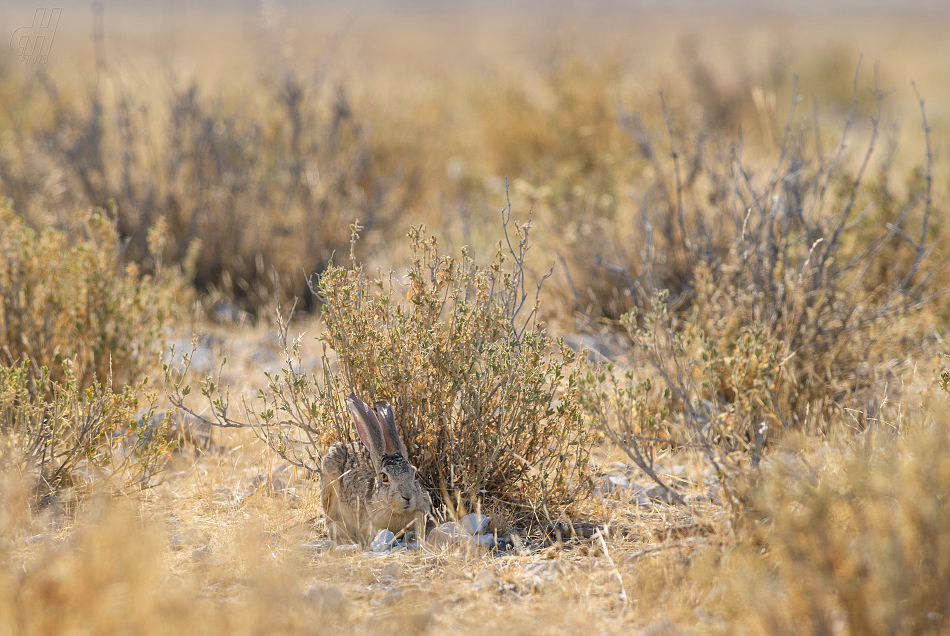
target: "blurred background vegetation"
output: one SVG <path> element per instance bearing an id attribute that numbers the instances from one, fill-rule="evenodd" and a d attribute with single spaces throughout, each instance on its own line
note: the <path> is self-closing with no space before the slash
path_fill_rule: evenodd
<path id="1" fill-rule="evenodd" d="M 793 96 L 802 98 L 794 125 L 817 123 L 830 153 L 852 103 L 852 77 L 863 54 L 855 129 L 869 128 L 875 67 L 882 89 L 896 88 L 881 113 L 881 137 L 871 171 L 887 175 L 885 187 L 899 189 L 924 157 L 914 80 L 925 98 L 937 154 L 950 122 L 943 16 L 926 10 L 752 11 L 737 5 L 713 10 L 686 4 L 666 10 L 605 5 L 587 11 L 564 4 L 541 13 L 529 4 L 500 7 L 475 3 L 451 7 L 382 5 L 310 7 L 266 2 L 244 6 L 65 6 L 47 64 L 21 64 L 13 54 L 0 57 L 0 189 L 35 229 L 54 225 L 78 206 L 108 208 L 126 245 L 124 258 L 155 270 L 147 245 L 148 228 L 163 218 L 169 234 L 159 258 L 182 271 L 207 307 L 223 300 L 252 315 L 271 315 L 274 267 L 284 292 L 314 306 L 302 275 L 323 271 L 333 254 L 346 251 L 353 220 L 364 226 L 360 260 L 387 269 L 403 262 L 406 226 L 424 222 L 451 246 L 467 245 L 487 258 L 491 255 L 507 184 L 515 210 L 533 213 L 538 245 L 529 264 L 539 273 L 558 261 L 546 317 L 570 319 L 575 312 L 616 319 L 630 307 L 622 274 L 597 264 L 599 260 L 629 270 L 640 270 L 644 221 L 669 234 L 672 177 L 670 144 L 659 91 L 671 117 L 688 186 L 706 164 L 720 162 L 725 171 L 740 132 L 745 155 L 764 169 L 777 157 Z M 662 287 L 684 287 L 686 255 L 672 253 L 657 282 Z M 3 24 L 30 24 L 33 10 L 3 7 Z M 935 194 L 946 195 L 947 167 L 935 164 Z"/>
<path id="2" fill-rule="evenodd" d="M 138 598 L 142 631 L 304 632 L 314 627 L 373 634 L 390 628 L 370 618 L 381 601 L 358 585 L 381 575 L 365 563 L 304 557 L 300 543 L 322 538 L 316 499 L 304 476 L 320 451 L 292 436 L 328 443 L 349 435 L 341 398 L 349 389 L 393 401 L 412 454 L 447 519 L 483 505 L 500 532 L 520 531 L 537 543 L 517 556 L 539 560 L 539 528 L 583 517 L 604 530 L 571 556 L 590 559 L 590 570 L 565 570 L 555 594 L 520 579 L 455 596 L 472 577 L 467 556 L 426 575 L 453 609 L 392 609 L 408 634 L 440 624 L 484 627 L 499 616 L 492 590 L 516 590 L 524 615 L 499 631 L 557 632 L 565 599 L 582 626 L 620 634 L 667 615 L 659 634 L 698 620 L 709 633 L 945 633 L 948 613 L 948 372 L 950 149 L 950 11 L 940 2 L 719 3 L 369 3 L 310 6 L 266 0 L 258 3 L 64 3 L 48 59 L 34 65 L 0 49 L 0 579 L 0 632 L 47 633 L 89 621 L 103 633 L 118 632 L 114 598 Z M 198 392 L 216 423 L 241 429 L 185 458 L 171 453 L 188 435 L 161 407 L 195 406 Z M 661 488 L 647 509 L 612 486 L 618 465 Z M 0 36 L 32 23 L 35 7 L 2 3 Z M 314 580 L 339 586 L 356 602 L 348 604 L 299 592 Z M 217 378 L 196 379 L 224 362 L 214 340 L 229 342 L 237 360 Z M 104 486 L 125 496 L 133 513 L 88 497 Z M 68 536 L 83 527 L 74 543 L 39 559 L 51 538 Z M 295 298 L 298 323 L 319 337 L 302 340 L 286 321 Z M 148 553 L 114 538 L 143 530 Z M 273 326 L 278 309 L 278 344 L 254 341 Z M 651 611 L 629 614 L 628 599 Z"/>

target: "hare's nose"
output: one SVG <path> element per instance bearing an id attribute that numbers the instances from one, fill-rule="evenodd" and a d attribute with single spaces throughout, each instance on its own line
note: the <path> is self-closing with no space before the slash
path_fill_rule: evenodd
<path id="1" fill-rule="evenodd" d="M 404 495 L 402 497 L 407 505 L 411 502 L 411 497 L 408 497 Z"/>

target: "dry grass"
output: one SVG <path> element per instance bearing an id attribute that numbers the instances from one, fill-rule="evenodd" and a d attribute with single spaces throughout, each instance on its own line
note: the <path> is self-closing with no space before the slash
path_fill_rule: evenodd
<path id="1" fill-rule="evenodd" d="M 937 134 L 950 126 L 942 78 L 942 16 L 918 15 L 896 22 L 870 15 L 838 21 L 847 36 L 835 35 L 834 21 L 804 14 L 783 25 L 727 15 L 668 18 L 608 11 L 578 17 L 566 12 L 538 29 L 530 12 L 514 10 L 502 17 L 474 10 L 467 29 L 457 29 L 453 12 L 395 16 L 382 11 L 349 19 L 345 11 L 293 9 L 273 20 L 223 11 L 146 16 L 176 36 L 169 44 L 124 11 L 107 8 L 105 43 L 91 52 L 83 24 L 64 21 L 56 43 L 60 57 L 41 69 L 7 64 L 0 181 L 19 212 L 41 226 L 58 210 L 116 201 L 123 233 L 132 238 L 130 257 L 143 259 L 147 227 L 166 214 L 171 238 L 166 253 L 212 302 L 227 297 L 266 317 L 272 304 L 271 265 L 276 267 L 286 294 L 308 297 L 300 272 L 321 271 L 333 250 L 345 250 L 348 224 L 358 218 L 368 231 L 360 256 L 374 266 L 395 263 L 405 218 L 424 222 L 452 247 L 467 245 L 477 254 L 492 252 L 496 212 L 503 204 L 504 178 L 509 177 L 516 211 L 534 206 L 541 246 L 533 266 L 541 272 L 562 255 L 575 279 L 576 299 L 561 267 L 550 290 L 550 316 L 568 319 L 577 305 L 616 319 L 627 308 L 620 279 L 595 264 L 599 254 L 608 263 L 637 267 L 643 209 L 660 216 L 672 193 L 658 199 L 657 181 L 670 180 L 669 147 L 658 91 L 663 89 L 685 156 L 726 154 L 741 126 L 749 158 L 758 154 L 767 165 L 781 142 L 785 112 L 792 99 L 792 73 L 799 73 L 803 115 L 810 117 L 811 97 L 818 97 L 825 140 L 833 144 L 851 101 L 851 77 L 862 53 L 867 61 L 859 87 L 873 85 L 872 66 L 879 60 L 882 88 L 897 87 L 882 116 L 883 149 L 896 142 L 893 175 L 898 183 L 921 161 L 922 141 L 913 120 L 918 109 L 908 82 L 915 80 L 928 103 L 931 124 Z M 862 102 L 857 125 L 862 135 L 874 105 Z M 664 286 L 675 287 L 677 266 L 671 262 Z M 934 183 L 945 181 L 947 168 L 939 162 Z M 654 162 L 641 153 L 644 140 L 653 147 Z M 91 66 L 93 51 L 106 62 L 100 70 Z M 463 50 L 479 53 L 479 63 L 467 62 Z M 632 124 L 638 114 L 644 136 Z"/>
<path id="2" fill-rule="evenodd" d="M 476 633 L 489 629 L 503 634 L 576 632 L 618 634 L 647 629 L 655 633 L 821 633 L 825 627 L 848 635 L 893 628 L 889 633 L 941 633 L 944 625 L 946 516 L 945 401 L 929 415 L 905 420 L 901 433 L 879 428 L 872 440 L 806 441 L 776 453 L 772 470 L 750 492 L 760 507 L 741 527 L 731 528 L 721 507 L 707 503 L 693 510 L 709 528 L 702 530 L 676 510 L 659 502 L 646 507 L 607 498 L 585 511 L 609 523 L 604 536 L 553 545 L 528 540 L 524 552 L 497 556 L 447 549 L 376 554 L 322 551 L 310 543 L 327 539 L 315 482 L 297 478 L 263 445 L 242 433 L 225 441 L 226 451 L 196 458 L 178 457 L 164 485 L 139 496 L 117 500 L 104 497 L 85 501 L 68 516 L 28 511 L 22 488 L 7 480 L 3 488 L 0 600 L 3 629 L 24 635 L 89 629 L 98 633 L 296 633 Z"/>
<path id="3" fill-rule="evenodd" d="M 17 507 L 16 487 L 5 486 L 5 574 L 0 585 L 6 627 L 23 634 L 61 632 L 86 626 L 100 633 L 116 633 L 128 629 L 144 634 L 173 632 L 216 633 L 224 629 L 238 633 L 391 633 L 393 629 L 417 633 L 494 629 L 507 633 L 547 633 L 590 626 L 613 634 L 663 613 L 633 611 L 659 592 L 650 578 L 637 573 L 647 564 L 671 571 L 705 541 L 700 538 L 676 538 L 655 554 L 642 554 L 662 543 L 652 532 L 664 529 L 672 511 L 635 509 L 637 533 L 627 538 L 608 535 L 607 542 L 579 541 L 568 547 L 533 548 L 528 554 L 495 557 L 449 550 L 395 553 L 387 556 L 316 551 L 303 544 L 327 538 L 314 482 L 294 480 L 292 472 L 276 471 L 272 454 L 247 436 L 230 441 L 240 448 L 194 460 L 179 459 L 169 482 L 143 496 L 117 502 L 104 499 L 86 502 L 65 527 L 57 527 L 56 519 L 32 518 Z M 552 611 L 564 616 L 564 621 L 550 621 Z M 622 598 L 618 574 L 629 597 Z"/>
<path id="4" fill-rule="evenodd" d="M 172 314 L 171 288 L 156 286 L 151 276 L 142 276 L 136 264 L 123 265 L 121 238 L 103 210 L 77 211 L 56 228 L 37 234 L 9 207 L 9 200 L 0 200 L 0 361 L 6 368 L 25 362 L 31 377 L 37 377 L 45 367 L 53 380 L 64 380 L 63 364 L 69 362 L 73 379 L 82 390 L 94 383 L 114 382 L 117 387 L 138 383 L 153 366 L 165 324 Z"/>
<path id="5" fill-rule="evenodd" d="M 557 516 L 559 537 L 499 517 L 491 530 L 514 533 L 514 549 L 500 554 L 432 547 L 384 554 L 330 549 L 316 482 L 247 429 L 215 430 L 212 448 L 168 455 L 161 485 L 38 498 L 34 473 L 11 465 L 7 432 L 0 479 L 0 634 L 409 633 L 587 634 L 948 633 L 947 378 L 934 355 L 946 353 L 947 296 L 914 306 L 949 283 L 947 134 L 950 129 L 947 13 L 912 9 L 900 15 L 791 12 L 780 17 L 603 9 L 583 12 L 485 9 L 286 9 L 264 2 L 259 13 L 199 7 L 176 13 L 106 7 L 105 40 L 92 42 L 80 16 L 64 14 L 49 64 L 37 69 L 0 55 L 0 191 L 34 228 L 75 228 L 70 211 L 105 205 L 127 243 L 89 248 L 81 232 L 55 247 L 75 267 L 83 253 L 123 284 L 105 303 L 128 329 L 96 355 L 68 354 L 97 377 L 108 354 L 132 354 L 129 378 L 141 376 L 151 309 L 132 302 L 153 293 L 191 303 L 183 289 L 156 289 L 135 270 L 193 284 L 205 309 L 225 300 L 266 318 L 256 325 L 222 326 L 178 315 L 176 346 L 198 332 L 202 373 L 230 358 L 218 385 L 231 386 L 232 402 L 257 396 L 286 363 L 272 334 L 273 265 L 286 296 L 305 294 L 304 309 L 318 308 L 303 275 L 323 271 L 335 249 L 341 263 L 354 220 L 366 225 L 351 270 L 336 270 L 340 307 L 379 267 L 394 294 L 426 268 L 413 265 L 405 231 L 423 222 L 438 235 L 443 254 L 469 253 L 463 273 L 490 267 L 507 187 L 515 217 L 532 207 L 535 244 L 520 273 L 530 283 L 558 264 L 538 299 L 545 337 L 579 334 L 616 362 L 620 386 L 594 381 L 604 411 L 621 415 L 614 440 L 598 437 L 589 462 L 596 489 Z M 332 319 L 304 318 L 298 371 L 317 372 L 323 364 L 317 333 L 335 347 L 327 366 L 349 356 L 365 367 L 346 379 L 425 418 L 426 396 L 452 396 L 419 352 L 431 334 L 449 334 L 439 294 L 423 286 L 431 314 L 377 343 L 373 320 L 391 324 L 400 313 L 374 303 L 350 307 L 357 331 L 333 331 Z M 812 218 L 751 236 L 811 182 L 828 184 Z M 81 352 L 95 345 L 69 315 L 17 296 L 25 316 L 63 318 L 63 327 L 44 332 Z M 653 370 L 624 353 L 647 323 L 617 320 L 633 307 L 656 312 Z M 11 390 L 4 412 L 46 431 L 50 402 L 30 403 Z M 639 462 L 677 494 L 617 487 L 626 479 L 650 486 L 627 452 L 636 436 L 651 438 Z M 383 382 L 367 371 L 394 341 L 405 354 Z M 17 224 L 23 238 L 0 237 L 4 258 L 39 240 Z M 89 417 L 82 393 L 73 392 L 65 423 Z M 835 170 L 828 169 L 845 124 L 861 145 L 845 144 Z M 34 282 L 55 282 L 37 262 L 17 265 Z M 123 430 L 135 395 L 109 418 L 109 429 Z M 842 220 L 848 231 L 815 249 L 812 241 Z M 812 277 L 814 250 L 840 275 Z M 17 335 L 3 361 L 12 379 L 22 343 Z M 0 24 L 27 23 L 31 17 L 0 6 Z M 790 432 L 764 441 L 755 436 L 761 421 Z M 910 79 L 925 100 L 930 147 Z M 545 402 L 521 386 L 512 404 Z M 586 419 L 584 433 L 611 432 L 602 420 Z M 470 460 L 443 435 L 439 452 Z M 428 379 L 424 387 L 397 376 L 408 369 Z M 898 87 L 883 103 L 865 89 Z M 853 76 L 864 53 L 853 117 Z M 355 353 L 341 340 L 355 336 L 367 345 Z M 784 129 L 795 91 L 804 99 Z M 438 348 L 450 368 L 452 338 Z M 557 351 L 544 345 L 526 367 Z"/>

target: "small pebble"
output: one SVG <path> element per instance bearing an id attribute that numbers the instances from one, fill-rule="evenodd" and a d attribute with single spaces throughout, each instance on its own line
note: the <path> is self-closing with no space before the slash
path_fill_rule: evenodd
<path id="1" fill-rule="evenodd" d="M 304 592 L 304 596 L 319 610 L 326 612 L 339 612 L 345 609 L 347 603 L 344 594 L 338 588 L 318 585 L 313 585 Z"/>
<path id="2" fill-rule="evenodd" d="M 336 545 L 334 550 L 338 552 L 353 552 L 358 551 L 361 549 L 359 545 L 355 544 L 344 544 L 342 545 Z"/>
<path id="3" fill-rule="evenodd" d="M 488 516 L 481 514 L 471 513 L 462 518 L 458 522 L 458 526 L 466 533 L 474 535 L 482 533 L 488 528 L 490 521 Z"/>
<path id="4" fill-rule="evenodd" d="M 454 522 L 447 522 L 438 526 L 431 531 L 427 539 L 432 544 L 438 546 L 446 546 L 458 542 L 464 535 L 462 529 Z"/>
<path id="5" fill-rule="evenodd" d="M 331 540 L 315 540 L 313 541 L 301 544 L 303 548 L 311 551 L 320 553 L 328 551 L 336 547 L 336 543 Z"/>
<path id="6" fill-rule="evenodd" d="M 193 550 L 191 554 L 191 559 L 194 561 L 201 561 L 209 557 L 211 553 L 211 549 L 210 544 L 206 544 Z"/>
<path id="7" fill-rule="evenodd" d="M 490 534 L 478 534 L 473 536 L 475 543 L 480 546 L 490 547 L 494 546 L 495 542 L 495 537 Z"/>
<path id="8" fill-rule="evenodd" d="M 624 475 L 612 474 L 608 476 L 609 481 L 613 484 L 620 487 L 626 488 L 630 486 L 630 480 Z"/>
<path id="9" fill-rule="evenodd" d="M 370 544 L 370 549 L 375 552 L 388 552 L 392 550 L 396 541 L 394 533 L 387 529 L 382 529 L 376 536 Z"/>

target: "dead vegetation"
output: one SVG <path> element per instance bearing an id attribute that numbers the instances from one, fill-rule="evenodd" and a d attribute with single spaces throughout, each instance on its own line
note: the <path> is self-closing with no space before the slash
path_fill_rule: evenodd
<path id="1" fill-rule="evenodd" d="M 565 47 L 521 67 L 427 76 L 394 89 L 377 69 L 337 75 L 325 57 L 315 75 L 291 67 L 242 85 L 170 79 L 162 96 L 136 89 L 134 73 L 106 55 L 85 87 L 59 73 L 0 75 L 0 191 L 14 199 L 0 214 L 0 364 L 0 633 L 530 633 L 913 634 L 947 632 L 948 469 L 947 283 L 945 103 L 915 88 L 891 93 L 887 58 L 874 71 L 843 52 L 766 50 L 764 68 L 731 69 L 696 42 L 677 45 L 676 67 L 659 69 L 646 89 L 623 52 Z M 330 542 L 313 472 L 322 447 L 352 435 L 342 399 L 350 390 L 394 403 L 401 433 L 442 520 L 485 511 L 490 539 L 390 550 Z M 259 325 L 213 326 L 178 310 L 167 333 L 172 304 L 188 305 L 256 312 Z M 212 436 L 194 427 L 199 416 L 219 424 Z M 589 363 L 564 343 L 596 350 Z M 276 308 L 276 338 L 261 335 Z"/>
<path id="2" fill-rule="evenodd" d="M 562 342 L 551 337 L 538 317 L 540 287 L 526 280 L 525 261 L 528 250 L 530 224 L 511 221 L 510 203 L 502 213 L 503 236 L 490 263 L 480 267 L 464 248 L 457 257 L 441 253 L 436 239 L 422 227 L 409 230 L 412 258 L 403 281 L 396 280 L 393 272 L 372 277 L 352 259 L 348 266 L 332 266 L 309 285 L 323 305 L 324 327 L 317 339 L 323 347 L 320 370 L 305 370 L 301 361 L 301 337 L 289 339 L 293 310 L 285 317 L 278 306 L 278 336 L 285 360 L 280 372 L 267 375 L 267 385 L 253 401 L 244 400 L 229 412 L 229 388 L 210 375 L 200 382 L 211 422 L 226 427 L 250 427 L 291 464 L 315 473 L 323 450 L 336 441 L 353 441 L 353 424 L 341 398 L 350 391 L 391 402 L 410 462 L 419 469 L 423 485 L 433 494 L 438 516 L 458 518 L 467 510 L 484 510 L 519 525 L 548 523 L 590 491 L 588 463 L 592 437 L 583 422 L 576 354 Z M 186 398 L 191 391 L 189 373 L 166 366 L 166 384 L 173 404 L 198 416 L 199 406 Z M 350 255 L 354 255 L 359 227 L 354 226 Z"/>

